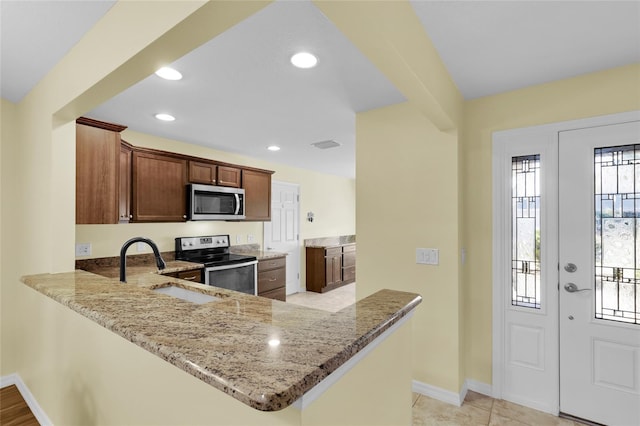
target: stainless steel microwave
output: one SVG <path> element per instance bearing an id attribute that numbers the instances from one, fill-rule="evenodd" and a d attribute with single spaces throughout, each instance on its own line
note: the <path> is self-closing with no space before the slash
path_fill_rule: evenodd
<path id="1" fill-rule="evenodd" d="M 187 187 L 187 201 L 188 220 L 196 221 L 199 220 L 234 220 L 245 219 L 244 199 L 245 195 L 244 189 L 196 184 L 189 184 Z"/>

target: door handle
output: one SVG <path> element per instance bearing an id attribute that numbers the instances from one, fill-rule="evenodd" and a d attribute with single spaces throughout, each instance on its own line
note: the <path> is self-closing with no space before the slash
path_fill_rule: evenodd
<path id="1" fill-rule="evenodd" d="M 579 289 L 576 284 L 572 283 L 568 283 L 564 285 L 564 288 L 567 292 L 572 293 L 585 291 L 589 291 L 592 289 L 590 288 L 585 288 Z"/>

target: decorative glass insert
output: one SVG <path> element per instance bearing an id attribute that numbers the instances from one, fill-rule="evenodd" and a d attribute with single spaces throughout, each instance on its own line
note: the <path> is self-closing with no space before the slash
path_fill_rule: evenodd
<path id="1" fill-rule="evenodd" d="M 512 301 L 512 305 L 516 306 L 539 309 L 541 305 L 540 280 L 540 155 L 512 157 Z"/>
<path id="2" fill-rule="evenodd" d="M 639 286 L 640 270 L 640 242 L 638 236 L 640 231 L 640 159 L 640 144 L 594 149 L 595 181 L 594 201 L 595 206 L 595 318 L 635 324 L 640 324 L 640 290 Z"/>

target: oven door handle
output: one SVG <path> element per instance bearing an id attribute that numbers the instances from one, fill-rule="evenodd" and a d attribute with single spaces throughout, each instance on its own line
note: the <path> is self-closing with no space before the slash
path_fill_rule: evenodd
<path id="1" fill-rule="evenodd" d="M 205 271 L 218 271 L 236 268 L 249 266 L 253 265 L 257 265 L 258 261 L 256 260 L 242 263 L 229 264 L 229 265 L 214 266 L 205 268 Z"/>
<path id="2" fill-rule="evenodd" d="M 234 215 L 238 215 L 239 214 L 240 206 L 240 198 L 238 193 L 234 194 L 236 202 L 236 208 L 234 214 Z"/>

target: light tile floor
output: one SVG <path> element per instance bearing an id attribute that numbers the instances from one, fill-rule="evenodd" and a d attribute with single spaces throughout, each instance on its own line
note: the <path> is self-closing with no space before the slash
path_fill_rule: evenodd
<path id="1" fill-rule="evenodd" d="M 415 393 L 413 401 L 413 426 L 420 426 L 458 426 L 471 425 L 512 426 L 573 426 L 581 424 L 570 420 L 564 419 L 502 400 L 496 400 L 492 398 L 475 392 L 469 391 L 462 406 L 458 407 Z M 335 312 L 355 302 L 355 283 L 325 293 L 303 292 L 287 296 L 287 302 L 299 305 L 328 311 Z"/>
<path id="2" fill-rule="evenodd" d="M 286 302 L 298 305 L 334 312 L 336 312 L 354 303 L 355 301 L 355 283 L 352 283 L 325 293 L 305 292 L 296 293 L 288 296 L 287 295 Z"/>
<path id="3" fill-rule="evenodd" d="M 455 426 L 459 425 L 524 426 L 574 426 L 582 424 L 570 420 L 561 418 L 502 400 L 497 400 L 475 392 L 469 391 L 462 406 L 458 407 L 418 394 L 414 392 L 413 421 L 413 426 L 434 425 L 448 425 Z"/>

